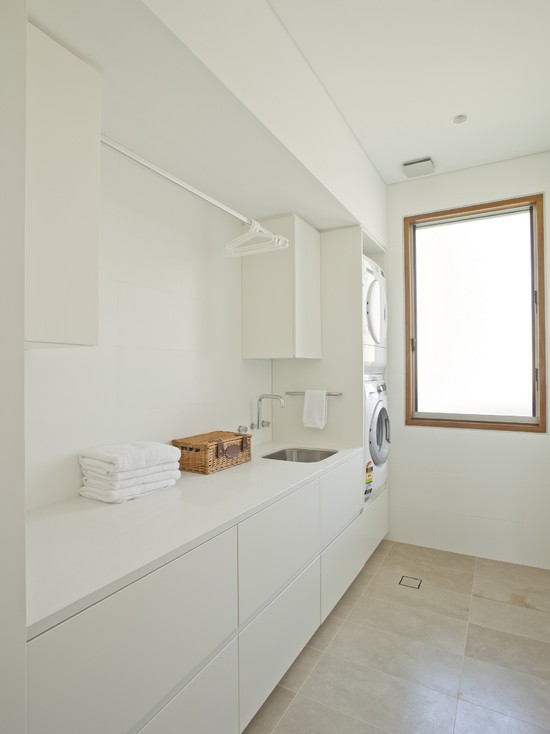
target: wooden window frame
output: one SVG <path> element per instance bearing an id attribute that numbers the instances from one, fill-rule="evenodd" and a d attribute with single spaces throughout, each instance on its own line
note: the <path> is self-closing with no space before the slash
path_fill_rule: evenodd
<path id="1" fill-rule="evenodd" d="M 404 218 L 405 294 L 406 328 L 406 412 L 405 425 L 440 427 L 486 429 L 546 433 L 546 380 L 545 325 L 544 260 L 544 203 L 542 193 L 510 199 L 411 216 Z M 416 399 L 416 380 L 415 371 L 416 363 L 413 351 L 413 340 L 415 336 L 415 287 L 414 264 L 415 229 L 417 225 L 464 219 L 529 208 L 532 213 L 532 266 L 534 270 L 533 286 L 537 293 L 536 304 L 534 308 L 534 367 L 537 376 L 535 394 L 535 416 L 527 421 L 505 416 L 501 419 L 481 416 L 477 419 L 456 417 L 451 414 L 440 417 L 425 417 L 415 411 Z"/>

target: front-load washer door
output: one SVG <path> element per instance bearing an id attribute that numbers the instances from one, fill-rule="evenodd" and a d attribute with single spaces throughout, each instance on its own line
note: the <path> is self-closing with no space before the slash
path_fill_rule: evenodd
<path id="1" fill-rule="evenodd" d="M 385 346 L 386 342 L 387 324 L 387 309 L 385 285 L 383 281 L 375 276 L 366 288 L 364 296 L 364 322 L 365 326 L 364 335 L 364 343 L 370 343 L 376 346 Z"/>
<path id="2" fill-rule="evenodd" d="M 380 400 L 376 405 L 373 413 L 369 433 L 369 443 L 370 453 L 373 463 L 377 466 L 385 464 L 388 458 L 390 443 L 390 418 L 386 407 L 384 401 Z"/>

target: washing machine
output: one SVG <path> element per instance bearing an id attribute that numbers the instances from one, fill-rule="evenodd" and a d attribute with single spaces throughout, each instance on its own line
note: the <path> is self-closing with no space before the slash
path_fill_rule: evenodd
<path id="1" fill-rule="evenodd" d="M 384 489 L 387 483 L 388 462 L 390 443 L 390 419 L 388 411 L 388 406 L 386 386 L 381 376 L 372 376 L 364 378 L 364 433 L 365 493 L 365 501 L 379 493 Z"/>
<path id="2" fill-rule="evenodd" d="M 363 325 L 363 351 L 364 373 L 369 374 L 383 373 L 387 363 L 387 313 L 386 280 L 383 270 L 367 256 L 363 255 L 362 271 Z"/>

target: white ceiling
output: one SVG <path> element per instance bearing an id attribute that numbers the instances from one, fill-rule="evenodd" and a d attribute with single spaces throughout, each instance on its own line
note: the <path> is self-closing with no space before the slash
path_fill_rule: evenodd
<path id="1" fill-rule="evenodd" d="M 550 150 L 550 0 L 268 0 L 313 69 L 386 183 L 405 180 L 400 166 L 404 161 L 430 156 L 438 173 Z M 457 126 L 451 119 L 460 113 L 468 114 L 468 122 Z"/>
<path id="2" fill-rule="evenodd" d="M 550 0 L 249 0 L 270 7 L 275 22 L 282 23 L 386 183 L 405 180 L 400 165 L 405 161 L 431 155 L 437 174 L 550 149 L 550 42 Z M 357 221 L 242 103 L 138 0 L 28 0 L 30 20 L 102 71 L 104 92 L 103 130 L 106 135 L 244 214 L 259 218 L 293 210 L 319 229 L 343 226 Z M 470 117 L 464 125 L 453 125 L 451 118 L 462 112 Z M 262 34 L 262 28 L 246 27 L 241 32 Z M 220 6 L 228 13 L 233 0 L 224 0 Z M 202 0 L 178 0 L 191 5 Z"/>

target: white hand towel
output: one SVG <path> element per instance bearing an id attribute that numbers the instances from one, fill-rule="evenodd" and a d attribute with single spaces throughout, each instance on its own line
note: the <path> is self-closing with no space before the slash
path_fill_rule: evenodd
<path id="1" fill-rule="evenodd" d="M 131 443 L 112 444 L 105 446 L 99 446 L 82 451 L 79 456 L 80 460 L 93 459 L 103 464 L 105 470 L 115 472 L 132 470 L 173 461 L 179 461 L 181 454 L 181 450 L 173 445 L 154 442 L 135 442 Z"/>
<path id="2" fill-rule="evenodd" d="M 84 497 L 109 503 L 120 503 L 166 488 L 174 486 L 177 480 L 165 480 L 160 482 L 117 490 L 104 490 L 92 487 L 83 486 L 78 492 Z"/>
<path id="3" fill-rule="evenodd" d="M 304 427 L 309 428 L 323 429 L 327 421 L 327 392 L 324 390 L 305 390 L 304 398 L 303 421 Z"/>
<path id="4" fill-rule="evenodd" d="M 175 461 L 169 462 L 127 471 L 109 471 L 104 468 L 105 464 L 92 459 L 82 458 L 80 462 L 82 474 L 89 477 L 95 477 L 103 479 L 105 481 L 119 481 L 147 476 L 165 471 L 174 471 L 179 469 L 179 462 Z"/>
<path id="5" fill-rule="evenodd" d="M 99 477 L 83 474 L 83 483 L 86 488 L 92 488 L 106 490 L 116 490 L 137 487 L 143 487 L 145 491 L 148 486 L 165 480 L 178 479 L 182 476 L 180 470 L 170 471 L 158 472 L 144 476 L 120 480 L 111 480 L 104 477 Z"/>

